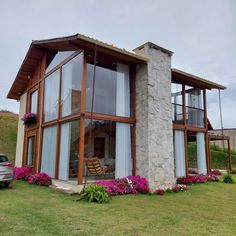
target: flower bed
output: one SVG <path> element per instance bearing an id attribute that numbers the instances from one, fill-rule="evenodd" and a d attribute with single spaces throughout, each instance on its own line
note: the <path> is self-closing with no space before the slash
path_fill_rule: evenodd
<path id="1" fill-rule="evenodd" d="M 158 189 L 154 192 L 156 192 L 156 194 L 160 195 L 164 195 L 166 193 L 174 193 L 181 192 L 185 192 L 189 191 L 189 187 L 187 185 L 177 184 L 171 188 L 162 189 Z"/>
<path id="2" fill-rule="evenodd" d="M 219 170 L 215 169 L 211 170 L 209 174 L 217 175 L 221 175 L 221 172 Z"/>
<path id="3" fill-rule="evenodd" d="M 105 187 L 108 192 L 113 196 L 118 195 L 130 194 L 141 193 L 148 193 L 149 191 L 149 189 L 147 181 L 145 178 L 138 176 L 129 176 L 125 178 L 124 178 L 106 181 L 107 180 L 101 181 L 96 181 L 95 184 L 101 185 Z"/>
<path id="4" fill-rule="evenodd" d="M 180 184 L 189 185 L 199 183 L 206 183 L 208 181 L 219 181 L 219 179 L 217 175 L 211 173 L 208 175 L 201 174 L 189 176 L 183 177 L 181 177 L 177 179 L 177 183 Z"/>
<path id="5" fill-rule="evenodd" d="M 27 179 L 32 173 L 32 166 L 25 166 L 21 167 L 14 167 L 14 179 L 19 180 L 27 180 Z"/>
<path id="6" fill-rule="evenodd" d="M 44 172 L 34 174 L 32 171 L 32 166 L 24 166 L 22 167 L 14 167 L 14 179 L 19 180 L 25 180 L 30 184 L 37 184 L 43 186 L 49 186 L 51 183 L 51 179 L 46 173 L 42 173 Z"/>
<path id="7" fill-rule="evenodd" d="M 28 177 L 27 182 L 30 184 L 37 184 L 43 186 L 47 186 L 51 185 L 51 179 L 46 173 L 40 172 L 42 173 L 33 174 Z"/>

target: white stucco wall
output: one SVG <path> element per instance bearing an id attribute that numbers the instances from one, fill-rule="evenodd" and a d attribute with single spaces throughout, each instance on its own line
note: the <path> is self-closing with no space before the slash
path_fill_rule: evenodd
<path id="1" fill-rule="evenodd" d="M 139 65 L 136 69 L 136 117 L 137 121 L 136 126 L 136 167 L 137 165 L 136 173 L 147 178 L 151 190 L 153 191 L 157 188 L 170 187 L 175 183 L 174 170 L 173 143 L 172 115 L 171 96 L 171 54 L 154 47 L 149 43 L 147 43 L 141 48 L 135 50 L 136 53 L 149 59 L 148 64 L 146 65 Z"/>
<path id="2" fill-rule="evenodd" d="M 21 119 L 25 113 L 26 109 L 26 101 L 27 95 L 25 92 L 20 98 L 19 118 L 18 125 L 17 140 L 16 151 L 15 166 L 20 167 L 22 166 L 23 151 L 24 135 L 24 127 L 23 123 Z"/>

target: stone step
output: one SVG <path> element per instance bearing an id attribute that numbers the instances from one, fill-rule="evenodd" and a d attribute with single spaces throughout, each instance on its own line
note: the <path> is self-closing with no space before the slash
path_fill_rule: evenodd
<path id="1" fill-rule="evenodd" d="M 61 192 L 69 195 L 78 194 L 81 192 L 84 186 L 82 185 L 76 185 L 72 184 L 62 181 L 56 180 L 52 180 L 52 184 L 50 185 L 50 189 L 54 190 L 55 191 Z"/>

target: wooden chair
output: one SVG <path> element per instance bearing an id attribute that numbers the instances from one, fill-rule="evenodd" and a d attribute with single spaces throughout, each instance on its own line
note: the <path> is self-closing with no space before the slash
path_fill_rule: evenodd
<path id="1" fill-rule="evenodd" d="M 98 158 L 96 157 L 92 157 L 94 158 L 88 158 L 86 162 L 88 172 L 92 175 L 106 175 L 108 173 L 112 173 L 114 171 L 113 168 L 105 166 L 102 166 Z"/>

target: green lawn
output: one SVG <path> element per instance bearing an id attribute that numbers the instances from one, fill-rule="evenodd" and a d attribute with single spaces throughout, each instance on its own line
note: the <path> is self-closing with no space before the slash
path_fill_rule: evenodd
<path id="1" fill-rule="evenodd" d="M 130 195 L 114 197 L 110 203 L 100 205 L 95 203 L 79 202 L 75 202 L 76 196 L 67 196 L 61 193 L 54 192 L 48 188 L 34 185 L 29 185 L 24 182 L 18 181 L 14 183 L 13 189 L 0 189 L 0 236 L 8 235 L 12 236 L 17 235 L 236 235 L 236 184 L 210 183 L 191 186 L 190 191 L 186 193 L 174 193 L 163 196 L 151 195 Z"/>

